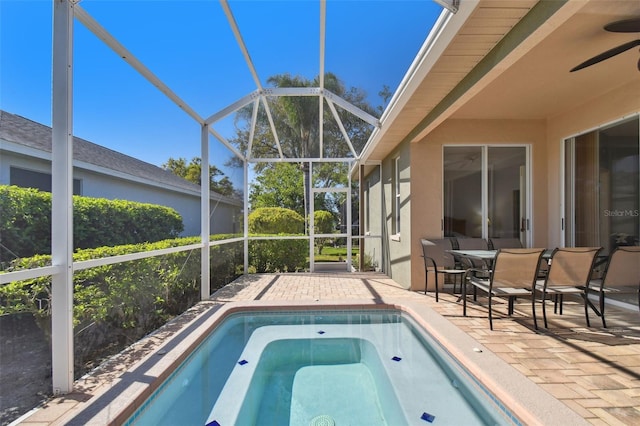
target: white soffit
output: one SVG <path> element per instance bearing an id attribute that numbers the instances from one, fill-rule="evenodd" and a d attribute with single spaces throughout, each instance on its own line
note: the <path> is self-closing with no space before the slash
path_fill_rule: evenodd
<path id="1" fill-rule="evenodd" d="M 398 145 L 410 135 L 412 141 L 417 141 L 427 133 L 417 127 L 422 121 L 474 68 L 511 30 L 537 4 L 539 0 L 516 0 L 512 1 L 488 0 L 462 1 L 458 12 L 454 15 L 444 10 L 442 16 L 450 15 L 445 23 L 438 21 L 416 60 L 421 62 L 407 74 L 400 89 L 382 118 L 384 133 L 379 132 L 372 137 L 362 159 L 380 161 L 390 154 Z M 430 48 L 424 52 L 430 43 Z M 420 55 L 427 55 L 423 59 Z"/>

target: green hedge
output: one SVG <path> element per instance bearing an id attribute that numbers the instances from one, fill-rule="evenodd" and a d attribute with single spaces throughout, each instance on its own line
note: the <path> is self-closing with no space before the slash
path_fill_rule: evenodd
<path id="1" fill-rule="evenodd" d="M 249 242 L 249 262 L 254 272 L 294 272 L 305 269 L 306 264 L 306 256 L 308 252 L 308 242 L 304 240 L 254 240 Z M 276 236 L 301 235 L 304 231 L 304 218 L 295 211 L 279 207 L 263 207 L 253 210 L 248 218 L 250 232 L 254 236 Z"/>
<path id="2" fill-rule="evenodd" d="M 51 252 L 51 193 L 43 192 L 32 189 L 26 189 L 13 186 L 0 185 L 0 262 L 9 260 L 18 257 L 28 257 L 37 254 L 47 254 Z"/>
<path id="3" fill-rule="evenodd" d="M 76 271 L 74 275 L 74 316 L 76 368 L 79 374 L 91 367 L 87 362 L 118 351 L 165 323 L 170 318 L 183 312 L 200 300 L 200 250 L 192 250 Z M 45 332 L 50 333 L 50 314 L 51 276 L 13 282 L 0 286 L 0 315 L 22 312 L 31 312 Z M 242 265 L 242 242 L 211 247 L 211 287 L 212 291 L 232 281 L 238 276 L 237 265 Z M 199 243 L 199 236 L 132 245 L 81 250 L 74 254 L 74 261 L 79 261 Z M 40 267 L 52 264 L 50 255 L 38 255 L 30 258 L 16 259 L 10 266 L 9 271 Z M 231 238 L 231 235 L 216 235 L 215 239 Z"/>
<path id="4" fill-rule="evenodd" d="M 200 250 L 193 250 L 79 270 L 74 273 L 74 322 L 76 371 L 79 376 L 94 366 L 93 362 L 118 351 L 165 323 L 169 319 L 183 312 L 200 300 Z M 0 286 L 0 315 L 27 312 L 32 313 L 46 334 L 50 333 L 51 276 L 13 282 Z M 308 246 L 306 240 L 254 240 L 249 242 L 249 269 L 254 272 L 290 272 L 305 269 Z M 233 281 L 242 273 L 243 257 L 243 242 L 211 246 L 211 292 Z M 156 242 L 78 250 L 73 256 L 75 262 L 199 243 L 200 237 L 189 237 Z M 52 263 L 49 254 L 13 260 L 5 272 L 48 266 Z M 214 235 L 211 240 L 228 239 L 236 235 Z"/>
<path id="5" fill-rule="evenodd" d="M 128 201 L 74 196 L 74 246 L 79 249 L 153 242 L 177 237 L 183 229 L 182 217 L 173 209 L 162 206 Z M 51 193 L 13 186 L 0 185 L 0 262 L 7 262 L 12 259 L 50 253 L 51 245 Z"/>
<path id="6" fill-rule="evenodd" d="M 308 250 L 308 240 L 304 239 L 296 240 L 277 240 L 253 240 L 249 242 L 249 264 L 252 268 L 252 272 L 263 273 L 288 272 L 297 272 L 305 269 Z M 280 234 L 280 236 L 286 236 L 286 234 Z M 253 234 L 251 236 L 260 236 Z M 274 237 L 271 233 L 269 236 Z"/>

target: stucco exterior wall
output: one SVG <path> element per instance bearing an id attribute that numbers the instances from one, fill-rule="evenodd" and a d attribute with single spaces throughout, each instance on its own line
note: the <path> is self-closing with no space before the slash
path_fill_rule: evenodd
<path id="1" fill-rule="evenodd" d="M 546 124 L 544 120 L 472 120 L 452 119 L 445 122 L 420 141 L 411 145 L 411 175 L 412 191 L 411 216 L 412 220 L 411 247 L 411 289 L 420 290 L 424 288 L 424 267 L 420 238 L 442 238 L 443 178 L 443 145 L 462 145 L 487 144 L 492 145 L 513 144 L 530 146 L 532 180 L 531 184 L 532 198 L 532 245 L 544 247 L 547 243 L 548 234 L 547 229 L 547 180 L 548 174 L 546 132 Z M 430 278 L 430 284 L 436 281 Z"/>
<path id="2" fill-rule="evenodd" d="M 561 220 L 564 207 L 562 188 L 563 177 L 562 172 L 563 168 L 562 159 L 565 139 L 611 123 L 640 112 L 640 78 L 635 81 L 615 89 L 603 96 L 590 101 L 549 120 L 547 130 L 548 150 L 548 231 L 547 240 L 551 246 L 560 245 L 562 238 Z"/>
<path id="3" fill-rule="evenodd" d="M 173 208 L 182 216 L 184 225 L 182 236 L 200 236 L 200 200 L 199 196 L 154 186 L 97 173 L 76 167 L 74 171 L 74 179 L 81 179 L 82 196 L 112 199 L 119 199 L 161 205 Z M 211 213 L 210 234 L 239 232 L 238 223 L 240 216 L 241 207 L 220 202 L 212 201 L 210 205 Z M 10 185 L 10 167 L 13 166 L 28 170 L 51 174 L 50 161 L 42 159 L 30 158 L 4 151 L 0 157 L 0 184 Z"/>
<path id="4" fill-rule="evenodd" d="M 410 263 L 411 259 L 411 177 L 410 143 L 403 143 L 396 148 L 382 163 L 383 207 L 381 214 L 384 219 L 383 240 L 388 249 L 384 261 L 383 269 L 388 275 L 405 288 L 409 289 L 411 285 Z M 400 161 L 400 213 L 401 231 L 399 235 L 395 235 L 394 214 L 394 182 L 395 160 L 399 155 Z"/>
<path id="5" fill-rule="evenodd" d="M 376 166 L 364 176 L 362 183 L 363 187 L 363 200 L 361 200 L 361 204 L 364 217 L 360 222 L 361 226 L 364 226 L 363 231 L 366 238 L 362 241 L 361 251 L 372 260 L 373 266 L 380 268 L 387 263 L 386 259 L 388 258 L 383 250 L 382 239 L 385 222 L 385 218 L 383 214 L 383 197 L 381 175 L 381 167 Z"/>

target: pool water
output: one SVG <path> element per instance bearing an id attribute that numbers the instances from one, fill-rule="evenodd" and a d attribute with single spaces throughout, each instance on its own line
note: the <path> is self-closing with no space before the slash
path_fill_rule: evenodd
<path id="1" fill-rule="evenodd" d="M 265 419 L 269 419 L 269 424 L 284 425 L 309 425 L 315 417 L 324 416 L 339 424 L 395 425 L 408 423 L 397 399 L 390 379 L 394 373 L 387 370 L 374 345 L 376 337 L 371 331 L 392 325 L 377 324 L 373 325 L 361 325 L 355 330 L 339 325 L 321 325 L 321 331 L 316 325 L 276 326 L 266 326 L 256 330 L 245 347 L 240 360 L 230 375 L 207 420 L 207 424 L 263 424 Z M 387 364 L 396 364 L 388 354 Z M 400 365 L 393 365 L 397 371 Z"/>
<path id="2" fill-rule="evenodd" d="M 518 424 L 517 420 L 483 387 L 407 316 L 396 310 L 357 311 L 269 312 L 234 314 L 226 318 L 127 422 L 132 425 L 310 425 L 314 424 L 405 425 Z"/>
<path id="3" fill-rule="evenodd" d="M 388 417 L 391 410 L 387 408 L 394 401 L 380 400 L 376 391 L 378 387 L 372 370 L 363 359 L 360 349 L 361 345 L 370 343 L 355 339 L 340 339 L 300 339 L 275 340 L 267 345 L 253 374 L 246 393 L 233 385 L 235 369 L 229 379 L 230 387 L 225 389 L 213 408 L 208 422 L 218 419 L 220 424 L 260 424 L 261 419 L 268 419 L 271 424 L 284 425 L 288 424 L 309 425 L 313 419 L 319 416 L 328 416 L 338 424 L 347 424 L 357 418 L 361 424 L 374 425 L 385 424 L 385 417 L 389 424 L 406 424 L 396 403 L 396 418 Z M 238 414 L 228 412 L 232 405 L 224 398 L 229 393 L 229 399 L 245 394 Z M 231 414 L 231 418 L 219 417 L 227 413 Z M 380 365 L 379 360 L 372 361 Z"/>

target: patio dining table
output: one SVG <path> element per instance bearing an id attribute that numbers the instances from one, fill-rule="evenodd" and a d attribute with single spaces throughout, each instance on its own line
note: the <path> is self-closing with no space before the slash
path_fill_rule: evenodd
<path id="1" fill-rule="evenodd" d="M 453 257 L 467 258 L 477 260 L 486 261 L 490 261 L 494 260 L 497 254 L 497 250 L 446 250 L 455 256 Z"/>
<path id="2" fill-rule="evenodd" d="M 450 253 L 458 260 L 465 258 L 473 260 L 478 260 L 484 262 L 489 270 L 499 250 L 445 250 Z M 553 249 L 546 249 L 542 255 L 542 258 L 548 261 L 553 253 Z"/>
<path id="3" fill-rule="evenodd" d="M 497 254 L 497 250 L 446 250 L 454 256 L 455 260 L 459 263 L 463 263 L 462 260 L 467 259 L 470 261 L 469 264 L 475 265 L 478 263 L 474 261 L 480 261 L 485 269 L 490 270 Z"/>

